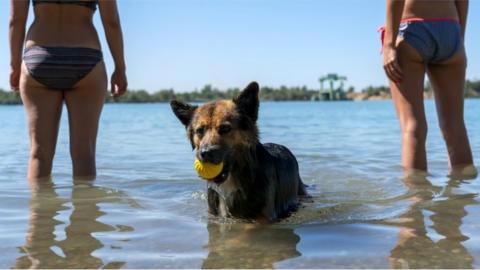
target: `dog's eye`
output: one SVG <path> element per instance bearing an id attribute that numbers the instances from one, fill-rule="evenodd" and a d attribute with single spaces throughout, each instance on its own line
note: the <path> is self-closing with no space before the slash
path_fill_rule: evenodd
<path id="1" fill-rule="evenodd" d="M 205 129 L 204 127 L 200 127 L 196 129 L 195 130 L 196 135 L 200 136 L 200 137 L 204 135 Z"/>
<path id="2" fill-rule="evenodd" d="M 221 125 L 220 126 L 218 132 L 220 134 L 225 134 L 229 133 L 232 129 L 231 125 L 223 124 Z"/>

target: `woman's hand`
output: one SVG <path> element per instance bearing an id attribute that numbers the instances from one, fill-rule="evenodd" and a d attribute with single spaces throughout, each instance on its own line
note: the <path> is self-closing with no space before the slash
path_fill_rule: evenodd
<path id="1" fill-rule="evenodd" d="M 125 63 L 123 47 L 123 38 L 116 1 L 98 1 L 98 4 L 102 22 L 105 31 L 106 37 L 115 65 L 115 70 L 111 77 L 111 93 L 114 98 L 121 96 L 127 91 L 127 80 L 125 72 Z"/>
<path id="2" fill-rule="evenodd" d="M 10 72 L 10 86 L 13 91 L 19 91 L 19 84 L 21 71 L 20 68 L 12 68 Z"/>
<path id="3" fill-rule="evenodd" d="M 383 51 L 384 59 L 383 66 L 386 73 L 389 79 L 395 83 L 399 83 L 402 81 L 403 77 L 403 72 L 398 62 L 397 49 L 393 46 L 384 46 Z"/>
<path id="4" fill-rule="evenodd" d="M 125 71 L 121 71 L 116 69 L 113 73 L 111 77 L 111 93 L 114 98 L 122 95 L 126 92 L 128 84 Z"/>

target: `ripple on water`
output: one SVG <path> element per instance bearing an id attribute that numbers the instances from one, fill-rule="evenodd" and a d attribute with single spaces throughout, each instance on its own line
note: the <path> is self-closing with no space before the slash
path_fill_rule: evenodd
<path id="1" fill-rule="evenodd" d="M 174 117 L 167 104 L 135 105 L 105 105 L 98 142 L 98 180 L 93 184 L 72 184 L 70 158 L 68 152 L 68 128 L 63 115 L 53 175 L 55 185 L 33 193 L 25 180 L 28 144 L 22 107 L 1 107 L 0 126 L 9 128 L 0 141 L 0 176 L 2 195 L 0 199 L 0 267 L 107 268 L 207 268 L 241 267 L 246 268 L 401 268 L 478 268 L 480 255 L 480 227 L 477 221 L 480 211 L 478 193 L 480 189 L 479 179 L 455 180 L 446 176 L 448 172 L 445 148 L 439 131 L 433 128 L 428 137 L 428 152 L 431 175 L 405 181 L 400 166 L 398 124 L 390 102 L 366 103 L 262 103 L 259 118 L 261 137 L 264 142 L 274 142 L 287 145 L 298 158 L 301 176 L 312 197 L 305 200 L 299 210 L 277 224 L 265 226 L 233 220 L 212 219 L 207 212 L 205 181 L 199 179 L 192 168 L 193 154 L 185 136 L 185 129 Z M 465 115 L 477 164 L 480 141 L 479 101 L 467 101 Z M 434 124 L 435 114 L 433 103 L 426 101 L 427 120 Z"/>

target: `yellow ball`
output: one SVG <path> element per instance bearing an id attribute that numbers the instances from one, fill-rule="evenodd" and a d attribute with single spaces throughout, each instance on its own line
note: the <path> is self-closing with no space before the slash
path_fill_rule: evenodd
<path id="1" fill-rule="evenodd" d="M 210 180 L 218 176 L 221 172 L 223 168 L 223 162 L 222 162 L 218 164 L 206 163 L 202 163 L 199 159 L 195 159 L 194 163 L 194 167 L 197 172 L 199 176 L 205 179 Z"/>

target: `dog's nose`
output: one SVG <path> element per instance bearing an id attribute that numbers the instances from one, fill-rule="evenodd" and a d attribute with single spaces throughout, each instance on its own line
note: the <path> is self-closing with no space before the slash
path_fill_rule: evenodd
<path id="1" fill-rule="evenodd" d="M 217 164 L 221 162 L 223 158 L 222 153 L 220 146 L 215 145 L 213 146 L 206 146 L 201 148 L 199 152 L 200 158 L 202 162 L 208 162 L 212 163 Z"/>

